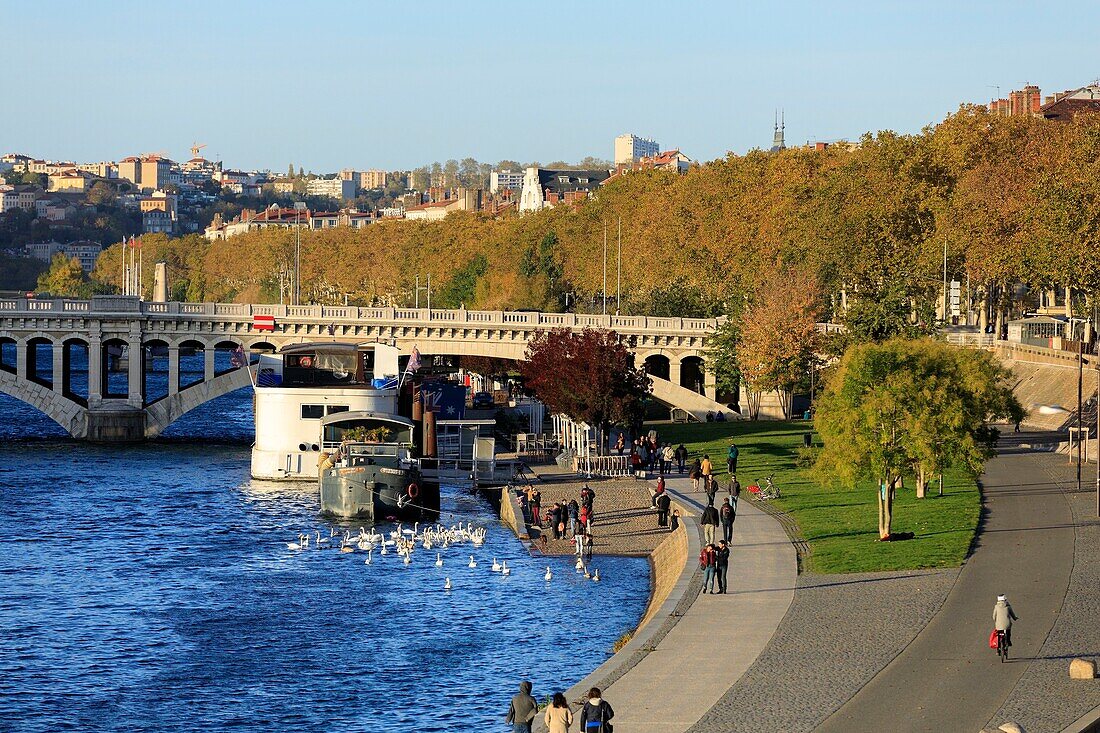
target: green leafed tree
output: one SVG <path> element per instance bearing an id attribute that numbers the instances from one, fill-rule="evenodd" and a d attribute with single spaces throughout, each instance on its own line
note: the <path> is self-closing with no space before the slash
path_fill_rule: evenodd
<path id="1" fill-rule="evenodd" d="M 890 539 L 895 494 L 905 475 L 914 471 L 923 482 L 933 473 L 959 467 L 976 475 L 990 456 L 995 435 L 988 423 L 998 419 L 1019 419 L 1023 410 L 1012 393 L 1007 371 L 986 352 L 956 349 L 931 339 L 911 340 L 896 339 L 877 344 L 862 344 L 849 349 L 832 375 L 818 404 L 816 426 L 825 444 L 818 466 L 848 482 L 868 478 L 876 483 L 878 494 L 878 519 L 880 539 Z"/>

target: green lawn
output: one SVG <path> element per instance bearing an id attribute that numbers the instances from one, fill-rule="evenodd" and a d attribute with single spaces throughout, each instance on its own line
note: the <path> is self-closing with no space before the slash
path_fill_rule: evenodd
<path id="1" fill-rule="evenodd" d="M 721 423 L 656 425 L 661 442 L 684 443 L 693 456 L 709 453 L 721 482 L 728 480 L 725 467 L 726 451 L 732 438 L 740 449 L 738 477 L 743 489 L 771 474 L 783 497 L 773 503 L 793 517 L 811 548 L 806 570 L 822 573 L 862 572 L 958 566 L 965 558 L 980 515 L 980 495 L 975 482 L 962 474 L 946 475 L 943 497 L 936 497 L 937 485 L 931 485 L 928 499 L 915 499 L 912 480 L 907 478 L 905 491 L 896 495 L 893 532 L 914 532 L 914 540 L 878 543 L 875 484 L 867 481 L 856 486 L 822 485 L 811 470 L 796 466 L 796 457 L 805 433 L 813 428 L 809 422 L 735 422 Z M 815 444 L 820 445 L 820 438 L 814 433 Z"/>

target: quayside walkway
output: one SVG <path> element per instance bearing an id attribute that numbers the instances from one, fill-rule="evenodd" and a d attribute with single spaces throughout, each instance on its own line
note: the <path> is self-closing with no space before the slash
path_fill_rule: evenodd
<path id="1" fill-rule="evenodd" d="M 605 685 L 605 697 L 616 707 L 615 733 L 681 733 L 695 724 L 754 662 L 779 625 L 792 600 L 797 576 L 797 560 L 794 548 L 778 521 L 743 500 L 736 520 L 727 595 L 699 595 L 702 575 L 695 569 L 701 539 L 697 524 L 692 520 L 684 524 L 695 537 L 689 536 L 687 565 L 689 570 L 678 589 L 690 606 L 665 634 L 659 616 L 641 631 L 647 638 L 637 640 L 642 648 L 631 653 L 630 646 L 566 693 L 570 702 L 579 699 L 590 686 Z M 691 481 L 685 478 L 672 478 L 667 485 L 678 503 L 698 515 L 707 500 L 704 493 L 691 491 Z"/>

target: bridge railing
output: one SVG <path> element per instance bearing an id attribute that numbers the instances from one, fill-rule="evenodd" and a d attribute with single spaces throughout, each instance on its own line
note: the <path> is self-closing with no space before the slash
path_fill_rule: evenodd
<path id="1" fill-rule="evenodd" d="M 65 312 L 80 312 L 92 314 L 140 314 L 154 317 L 173 316 L 204 318 L 233 318 L 250 320 L 254 316 L 260 315 L 289 320 L 380 321 L 415 324 L 433 324 L 546 328 L 606 328 L 624 331 L 670 331 L 705 334 L 713 332 L 721 321 L 717 319 L 632 316 L 605 314 L 549 313 L 530 311 L 481 311 L 464 309 L 443 309 L 306 305 L 164 302 L 145 302 L 133 297 L 117 296 L 97 296 L 90 300 L 17 298 L 0 300 L 0 314 L 18 313 L 39 314 Z"/>

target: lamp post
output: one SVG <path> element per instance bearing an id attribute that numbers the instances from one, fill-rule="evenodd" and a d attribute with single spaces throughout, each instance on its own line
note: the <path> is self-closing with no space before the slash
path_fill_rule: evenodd
<path id="1" fill-rule="evenodd" d="M 300 226 L 302 213 L 307 207 L 305 202 L 294 202 L 296 230 L 295 263 L 295 275 L 293 305 L 300 305 Z"/>

